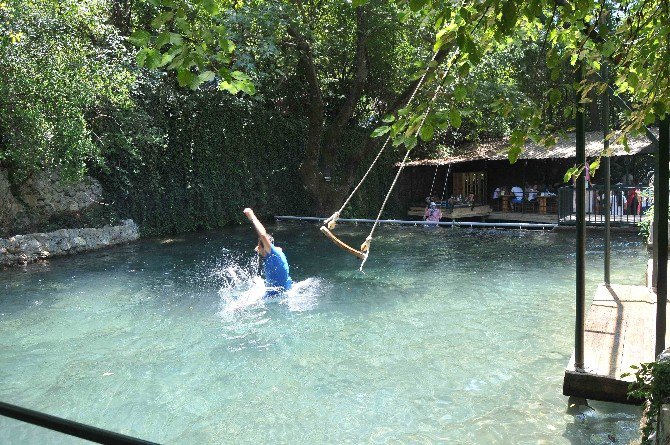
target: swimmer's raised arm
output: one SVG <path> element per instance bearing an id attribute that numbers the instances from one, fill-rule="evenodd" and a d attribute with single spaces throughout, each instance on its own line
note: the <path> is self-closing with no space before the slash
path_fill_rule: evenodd
<path id="1" fill-rule="evenodd" d="M 252 224 L 258 236 L 259 240 L 262 245 L 264 252 L 268 254 L 271 250 L 271 241 L 269 236 L 266 230 L 262 224 L 257 218 L 251 208 L 246 208 L 242 211 Z"/>

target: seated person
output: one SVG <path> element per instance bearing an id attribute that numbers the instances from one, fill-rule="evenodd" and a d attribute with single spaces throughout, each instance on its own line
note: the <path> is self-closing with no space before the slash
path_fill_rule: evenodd
<path id="1" fill-rule="evenodd" d="M 498 187 L 497 186 L 493 192 L 493 197 L 492 195 L 493 200 L 496 200 L 500 198 L 501 191 L 502 190 Z"/>
<path id="2" fill-rule="evenodd" d="M 516 203 L 521 203 L 523 200 L 524 192 L 522 188 L 518 186 L 513 186 L 510 192 L 516 196 L 511 200 L 511 202 Z"/>
<path id="3" fill-rule="evenodd" d="M 422 218 L 426 221 L 433 222 L 439 222 L 442 217 L 441 211 L 434 202 L 430 202 L 428 209 L 427 207 L 425 211 L 424 218 Z"/>
<path id="4" fill-rule="evenodd" d="M 535 199 L 539 190 L 539 189 L 537 185 L 533 185 L 533 186 L 529 188 L 528 193 L 528 201 L 531 201 Z"/>
<path id="5" fill-rule="evenodd" d="M 501 198 L 501 192 L 502 192 L 500 187 L 496 187 L 493 192 L 492 201 L 493 208 L 499 210 L 501 207 L 501 202 L 500 204 Z"/>
<path id="6" fill-rule="evenodd" d="M 447 202 L 447 209 L 449 210 L 453 210 L 456 203 L 456 198 L 452 196 L 450 196 Z"/>

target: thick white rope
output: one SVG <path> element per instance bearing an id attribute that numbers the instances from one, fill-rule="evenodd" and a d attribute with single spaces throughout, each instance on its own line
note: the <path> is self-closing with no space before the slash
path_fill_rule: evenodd
<path id="1" fill-rule="evenodd" d="M 369 234 L 361 248 L 366 254 L 359 269 L 362 272 L 363 267 L 368 258 L 370 246 L 372 240 L 372 236 L 378 224 L 384 209 L 398 180 L 412 149 L 410 147 L 407 151 L 400 165 L 397 173 L 386 195 L 375 221 Z M 440 80 L 433 96 L 429 103 L 433 104 L 441 89 L 443 81 L 450 69 L 446 69 Z M 431 106 L 428 106 L 416 131 L 416 135 L 420 135 L 420 131 L 426 120 L 428 115 L 431 110 Z"/>
<path id="2" fill-rule="evenodd" d="M 432 201 L 433 190 L 436 179 L 437 174 L 439 166 L 440 165 L 436 165 L 436 166 L 432 182 L 429 194 L 428 196 L 430 201 Z"/>
<path id="3" fill-rule="evenodd" d="M 445 179 L 443 190 L 441 198 L 441 201 L 444 202 L 444 200 L 446 192 L 447 183 L 450 173 L 451 168 L 451 164 L 448 164 L 448 168 Z"/>
<path id="4" fill-rule="evenodd" d="M 361 186 L 371 171 L 390 141 L 392 139 L 390 133 L 386 140 L 367 170 L 359 182 L 345 201 L 341 208 L 323 222 L 327 224 L 329 229 L 333 229 L 337 220 L 344 209 Z M 423 83 L 430 69 L 430 63 L 434 61 L 438 52 L 434 52 L 426 70 L 423 74 L 412 93 L 405 106 L 406 109 L 412 102 Z"/>

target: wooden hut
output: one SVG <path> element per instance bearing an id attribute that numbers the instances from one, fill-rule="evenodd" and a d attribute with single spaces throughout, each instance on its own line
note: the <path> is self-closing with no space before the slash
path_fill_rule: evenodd
<path id="1" fill-rule="evenodd" d="M 537 185 L 555 192 L 557 188 L 565 185 L 563 178 L 567 170 L 575 165 L 575 134 L 571 133 L 559 140 L 555 146 L 547 148 L 531 142 L 526 144 L 516 163 L 510 164 L 508 158 L 509 142 L 502 140 L 465 144 L 454 149 L 450 156 L 438 159 L 420 159 L 407 162 L 399 190 L 402 199 L 415 205 L 423 205 L 425 198 L 432 192 L 432 196 L 444 200 L 454 196 L 474 194 L 477 204 L 489 204 L 494 191 L 497 187 L 509 190 L 514 186 Z M 636 171 L 642 169 L 638 165 L 652 159 L 653 146 L 643 134 L 629 140 L 628 151 L 622 144 L 610 143 L 610 151 L 613 165 L 618 165 L 620 175 L 635 175 Z M 602 132 L 587 132 L 586 137 L 586 156 L 592 162 L 601 153 L 603 145 Z M 623 179 L 614 170 L 612 182 L 616 183 Z M 599 180 L 595 175 L 594 181 Z"/>

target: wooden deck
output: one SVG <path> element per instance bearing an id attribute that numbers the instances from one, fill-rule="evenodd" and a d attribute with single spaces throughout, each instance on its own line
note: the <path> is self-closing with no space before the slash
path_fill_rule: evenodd
<path id="1" fill-rule="evenodd" d="M 487 216 L 491 213 L 491 208 L 487 205 L 475 205 L 474 207 L 468 206 L 459 206 L 449 210 L 441 208 L 443 220 L 447 220 L 469 218 L 479 218 Z M 413 206 L 408 212 L 408 216 L 423 217 L 425 213 L 425 207 Z"/>
<path id="2" fill-rule="evenodd" d="M 626 372 L 633 372 L 630 365 L 654 361 L 655 337 L 656 295 L 645 286 L 614 285 L 610 287 L 600 284 L 596 292 L 585 322 L 584 350 L 585 370 L 576 370 L 574 366 L 574 352 L 565 372 L 563 390 L 564 395 L 582 397 L 588 399 L 624 403 L 638 403 L 627 398 L 628 384 L 633 380 L 633 376 L 625 377 L 620 376 Z"/>
<path id="3" fill-rule="evenodd" d="M 558 222 L 557 214 L 526 213 L 516 212 L 506 212 L 494 211 L 489 214 L 487 218 L 488 220 L 520 222 L 539 223 L 550 223 L 554 224 Z"/>

